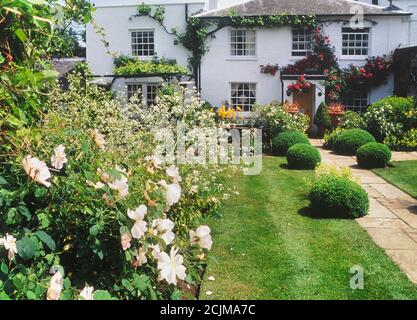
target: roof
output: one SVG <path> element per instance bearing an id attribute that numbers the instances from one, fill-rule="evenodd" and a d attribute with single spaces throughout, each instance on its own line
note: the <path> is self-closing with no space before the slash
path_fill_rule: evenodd
<path id="1" fill-rule="evenodd" d="M 54 70 L 56 70 L 59 74 L 61 76 L 65 75 L 75 67 L 77 63 L 85 61 L 85 59 L 83 58 L 62 58 L 60 59 L 53 59 L 52 62 Z"/>
<path id="2" fill-rule="evenodd" d="M 240 16 L 266 16 L 276 14 L 301 15 L 333 16 L 336 15 L 354 15 L 351 11 L 353 6 L 361 6 L 365 15 L 411 15 L 411 14 L 395 7 L 391 8 L 386 8 L 379 6 L 348 0 L 262 0 L 252 0 L 244 3 L 228 7 L 223 9 L 213 10 L 197 15 L 197 17 L 206 18 L 215 18 L 226 17 L 232 12 Z"/>

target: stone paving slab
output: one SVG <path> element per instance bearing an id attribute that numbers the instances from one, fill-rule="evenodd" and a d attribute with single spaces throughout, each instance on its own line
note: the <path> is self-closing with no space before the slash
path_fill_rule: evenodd
<path id="1" fill-rule="evenodd" d="M 404 161 L 413 160 L 417 160 L 417 156 L 415 152 L 401 152 L 393 151 L 392 154 L 392 161 Z"/>
<path id="2" fill-rule="evenodd" d="M 415 283 L 417 283 L 417 250 L 386 250 L 387 253 L 392 259 L 403 271 L 407 275 L 409 279 Z"/>
<path id="3" fill-rule="evenodd" d="M 329 151 L 322 148 L 323 140 L 312 140 L 312 144 L 318 147 L 322 156 L 322 162 L 332 164 L 341 167 L 350 167 L 352 171 L 353 176 L 362 186 L 368 193 L 370 204 L 370 208 L 367 216 L 356 220 L 368 233 L 377 245 L 384 249 L 390 258 L 400 267 L 410 280 L 417 284 L 417 200 L 412 197 L 398 188 L 390 184 L 369 170 L 358 168 L 355 157 L 348 157 L 337 155 Z M 417 160 L 417 152 L 408 153 L 402 152 L 393 152 L 393 161 L 413 160 Z"/>
<path id="4" fill-rule="evenodd" d="M 370 187 L 371 186 L 379 192 L 386 198 L 391 199 L 397 199 L 403 197 L 409 197 L 409 195 L 404 192 L 396 187 L 388 183 L 379 184 L 369 183 Z"/>
<path id="5" fill-rule="evenodd" d="M 417 244 L 407 233 L 402 230 L 392 228 L 388 228 L 374 227 L 372 228 L 366 228 L 367 231 L 376 243 L 381 247 L 385 249 L 408 249 L 417 250 Z"/>

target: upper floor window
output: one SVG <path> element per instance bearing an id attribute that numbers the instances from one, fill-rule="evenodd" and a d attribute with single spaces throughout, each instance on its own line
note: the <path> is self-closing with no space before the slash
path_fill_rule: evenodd
<path id="1" fill-rule="evenodd" d="M 138 31 L 131 31 L 131 43 L 132 55 L 135 56 L 154 56 L 154 31 L 150 30 L 142 30 Z"/>
<path id="2" fill-rule="evenodd" d="M 256 56 L 256 33 L 254 30 L 238 29 L 234 29 L 236 30 L 231 30 L 230 35 L 231 52 L 231 56 Z"/>
<path id="3" fill-rule="evenodd" d="M 358 88 L 356 89 L 347 89 L 341 98 L 342 103 L 345 105 L 348 110 L 356 111 L 359 112 L 365 112 L 369 104 L 368 97 L 368 90 L 365 88 Z"/>
<path id="4" fill-rule="evenodd" d="M 312 51 L 312 34 L 311 30 L 305 29 L 293 29 L 292 32 L 292 56 L 305 56 L 310 52 Z"/>
<path id="5" fill-rule="evenodd" d="M 358 29 L 342 28 L 342 55 L 355 56 L 366 56 L 369 54 L 370 34 L 370 29 L 368 28 Z"/>
<path id="6" fill-rule="evenodd" d="M 231 83 L 231 107 L 235 108 L 239 107 L 242 111 L 252 111 L 252 107 L 256 104 L 256 83 Z"/>

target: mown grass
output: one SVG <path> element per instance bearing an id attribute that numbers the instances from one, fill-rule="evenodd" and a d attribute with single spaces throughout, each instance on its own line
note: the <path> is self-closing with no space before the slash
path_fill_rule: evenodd
<path id="1" fill-rule="evenodd" d="M 393 162 L 391 167 L 386 168 L 382 169 L 374 169 L 373 171 L 384 179 L 393 184 L 402 190 L 408 193 L 413 197 L 417 198 L 417 161 L 407 161 Z"/>
<path id="2" fill-rule="evenodd" d="M 211 255 L 213 259 L 209 262 L 200 291 L 200 299 L 417 299 L 417 289 L 380 248 L 375 245 L 368 235 L 354 220 L 314 219 L 308 215 L 308 185 L 305 178 L 313 178 L 313 171 L 296 171 L 285 169 L 285 158 L 264 157 L 262 174 L 255 176 L 244 176 L 239 173 L 234 178 L 234 182 L 238 187 L 240 194 L 231 198 L 223 207 L 223 220 L 210 222 L 214 243 Z M 360 265 L 364 269 L 365 281 L 363 290 L 352 290 L 349 285 L 351 276 L 350 267 Z M 208 281 L 208 276 L 215 276 L 215 281 Z"/>

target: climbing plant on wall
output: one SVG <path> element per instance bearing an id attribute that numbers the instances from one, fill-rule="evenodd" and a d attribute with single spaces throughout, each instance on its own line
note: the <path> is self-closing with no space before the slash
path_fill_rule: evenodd
<path id="1" fill-rule="evenodd" d="M 326 101 L 331 102 L 338 101 L 342 92 L 348 88 L 367 87 L 378 86 L 385 82 L 392 67 L 392 57 L 385 55 L 381 57 L 374 57 L 366 59 L 366 64 L 363 66 L 357 66 L 351 65 L 346 68 L 341 69 L 338 64 L 336 56 L 334 54 L 334 47 L 331 46 L 330 38 L 326 36 L 321 28 L 317 27 L 314 31 L 312 36 L 313 40 L 313 50 L 304 58 L 292 64 L 285 66 L 282 70 L 283 74 L 301 75 L 308 74 L 322 74 L 327 77 L 323 82 L 326 88 Z"/>

